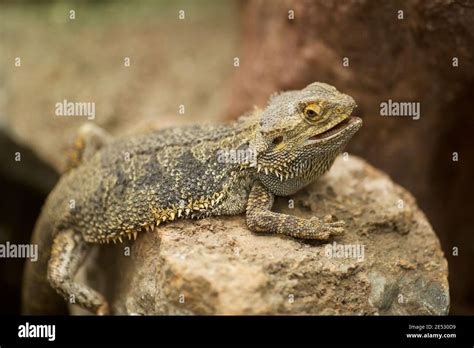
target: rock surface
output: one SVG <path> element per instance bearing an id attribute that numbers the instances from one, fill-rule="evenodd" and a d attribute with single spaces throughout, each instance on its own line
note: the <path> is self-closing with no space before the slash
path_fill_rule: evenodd
<path id="1" fill-rule="evenodd" d="M 354 113 L 364 119 L 364 126 L 356 140 L 349 143 L 348 150 L 364 158 L 385 172 L 413 194 L 438 234 L 450 266 L 450 282 L 452 313 L 466 315 L 474 313 L 474 234 L 471 229 L 474 223 L 474 186 L 471 181 L 474 170 L 472 134 L 474 119 L 471 115 L 474 85 L 474 5 L 470 0 L 349 1 L 297 0 L 268 1 L 250 0 L 243 5 L 241 67 L 234 72 L 233 91 L 228 114 L 233 118 L 255 105 L 265 105 L 268 96 L 278 90 L 298 89 L 316 80 L 328 82 L 353 97 L 359 106 Z M 381 103 L 389 100 L 420 102 L 420 117 L 417 121 L 407 117 L 381 117 Z M 459 154 L 459 161 L 452 159 Z"/>
<path id="2" fill-rule="evenodd" d="M 447 278 L 447 263 L 433 229 L 408 192 L 392 182 L 389 177 L 355 156 L 340 156 L 326 177 L 290 198 L 278 198 L 274 210 L 303 217 L 332 215 L 347 222 L 346 234 L 328 242 L 302 241 L 275 235 L 255 235 L 247 229 L 244 216 L 213 218 L 197 221 L 184 221 L 162 226 L 151 233 L 140 235 L 135 243 L 98 248 L 95 260 L 91 259 L 80 275 L 81 279 L 106 292 L 116 314 L 355 314 L 360 315 L 395 314 L 447 314 L 449 309 L 449 294 Z M 358 253 L 341 255 L 340 246 L 347 248 L 353 246 Z M 108 266 L 94 267 L 96 263 Z"/>

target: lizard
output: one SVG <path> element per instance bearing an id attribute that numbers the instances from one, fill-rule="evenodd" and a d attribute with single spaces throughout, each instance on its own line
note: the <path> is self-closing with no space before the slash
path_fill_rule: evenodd
<path id="1" fill-rule="evenodd" d="M 351 114 L 357 106 L 352 97 L 325 83 L 315 82 L 300 90 L 292 90 L 273 94 L 264 108 L 256 108 L 229 124 L 173 127 L 113 138 L 97 126 L 82 127 L 76 143 L 77 151 L 68 171 L 63 174 L 47 198 L 34 229 L 32 243 L 37 244 L 41 254 L 37 262 L 27 262 L 24 274 L 22 301 L 24 314 L 53 314 L 65 309 L 66 302 L 73 297 L 75 303 L 93 313 L 100 315 L 110 314 L 108 302 L 102 294 L 85 284 L 74 281 L 74 277 L 95 243 L 118 243 L 135 238 L 143 231 L 152 231 L 160 225 L 182 219 L 199 219 L 211 216 L 245 214 L 248 228 L 255 233 L 278 234 L 296 238 L 324 241 L 344 233 L 344 221 L 314 217 L 307 219 L 271 211 L 275 196 L 289 196 L 317 179 L 329 170 L 335 159 L 362 125 L 362 119 Z"/>

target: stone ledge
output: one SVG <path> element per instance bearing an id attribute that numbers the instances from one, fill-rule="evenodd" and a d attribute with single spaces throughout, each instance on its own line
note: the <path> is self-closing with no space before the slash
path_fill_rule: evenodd
<path id="1" fill-rule="evenodd" d="M 97 248 L 97 259 L 89 261 L 81 275 L 82 279 L 107 294 L 115 314 L 242 314 L 399 315 L 447 315 L 449 308 L 448 267 L 437 237 L 423 213 L 416 205 L 414 198 L 405 190 L 392 182 L 388 176 L 353 155 L 346 160 L 340 156 L 329 173 L 315 183 L 291 197 L 277 199 L 274 210 L 303 217 L 332 215 L 347 222 L 346 234 L 327 242 L 303 241 L 277 235 L 256 235 L 247 229 L 244 216 L 213 218 L 196 221 L 184 221 L 162 226 L 151 233 L 141 235 L 135 243 Z M 360 258 L 341 255 L 341 247 L 354 246 Z M 131 248 L 131 256 L 124 256 L 127 247 Z M 328 255 L 329 245 L 333 247 L 332 255 Z M 97 268 L 93 264 L 108 265 Z"/>

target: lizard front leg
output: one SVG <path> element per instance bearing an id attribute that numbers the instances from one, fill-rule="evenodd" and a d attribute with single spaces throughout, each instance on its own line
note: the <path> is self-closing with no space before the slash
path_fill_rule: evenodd
<path id="1" fill-rule="evenodd" d="M 54 240 L 50 260 L 48 266 L 47 277 L 52 287 L 69 302 L 73 297 L 75 303 L 99 315 L 105 315 L 109 313 L 107 301 L 101 294 L 87 286 L 73 281 L 78 270 L 91 248 L 90 244 L 84 241 L 83 237 L 78 233 L 71 230 L 67 230 L 59 233 Z"/>
<path id="2" fill-rule="evenodd" d="M 343 226 L 346 224 L 342 221 L 332 222 L 326 222 L 316 217 L 306 219 L 270 211 L 274 201 L 274 195 L 265 188 L 261 182 L 256 182 L 252 188 L 248 200 L 246 214 L 248 227 L 254 232 L 275 233 L 291 236 L 296 238 L 322 240 L 327 240 L 329 237 L 342 234 L 344 231 Z"/>

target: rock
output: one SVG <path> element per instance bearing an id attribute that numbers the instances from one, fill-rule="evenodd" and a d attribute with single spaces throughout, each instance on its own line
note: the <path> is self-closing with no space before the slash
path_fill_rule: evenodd
<path id="1" fill-rule="evenodd" d="M 351 156 L 346 160 L 338 158 L 329 173 L 320 180 L 292 197 L 278 198 L 273 210 L 303 217 L 332 215 L 347 222 L 346 234 L 327 242 L 304 241 L 277 235 L 257 235 L 247 229 L 244 216 L 212 218 L 196 221 L 184 221 L 162 226 L 151 233 L 140 235 L 136 242 L 119 246 L 100 247 L 97 261 L 92 259 L 79 277 L 107 294 L 116 314 L 354 314 L 369 315 L 386 314 L 435 315 L 448 314 L 449 298 L 447 263 L 436 235 L 411 194 L 392 182 L 389 177 L 355 156 Z M 353 253 L 344 255 L 340 248 Z M 93 267 L 98 263 L 107 267 Z"/>
<path id="2" fill-rule="evenodd" d="M 176 13 L 183 8 L 178 4 L 166 6 L 159 2 L 152 1 L 143 6 L 124 2 L 107 2 L 100 8 L 92 4 L 81 7 L 81 16 L 95 22 L 94 28 L 84 21 L 76 21 L 75 27 L 56 22 L 58 13 L 64 13 L 63 4 L 45 3 L 42 12 L 20 4 L 1 7 L 2 31 L 1 51 L 12 53 L 0 55 L 0 60 L 5 57 L 0 72 L 0 119 L 15 136 L 18 142 L 33 149 L 40 158 L 60 172 L 64 170 L 66 155 L 74 141 L 78 128 L 84 123 L 93 123 L 116 135 L 132 134 L 143 129 L 181 125 L 188 125 L 192 122 L 215 122 L 221 118 L 229 91 L 228 80 L 235 69 L 231 61 L 237 52 L 238 24 L 235 4 L 228 2 L 216 2 L 210 7 L 192 3 L 187 4 L 186 11 L 194 20 L 186 21 L 186 26 L 176 19 Z M 55 114 L 56 104 L 66 100 L 73 102 L 94 102 L 96 114 L 92 120 L 87 117 L 60 117 Z M 126 24 L 115 21 L 103 21 L 110 12 L 123 14 Z M 21 54 L 22 68 L 13 67 L 13 58 Z M 37 44 L 29 44 L 33 30 Z M 126 57 L 131 59 L 130 68 L 123 65 Z M 185 113 L 180 113 L 180 105 L 185 105 Z M 38 61 L 31 57 L 44 57 Z M 28 27 L 20 23 L 29 23 Z"/>
<path id="3" fill-rule="evenodd" d="M 356 140 L 349 143 L 348 150 L 366 159 L 387 173 L 414 195 L 437 232 L 450 265 L 450 286 L 452 298 L 452 314 L 474 314 L 474 276 L 473 268 L 474 236 L 471 229 L 474 224 L 474 187 L 471 174 L 474 170 L 471 139 L 474 120 L 471 116 L 474 78 L 474 8 L 469 0 L 403 1 L 318 1 L 292 0 L 270 1 L 248 0 L 242 6 L 242 46 L 239 54 L 241 65 L 239 69 L 235 69 L 232 84 L 233 90 L 228 114 L 231 119 L 256 105 L 265 105 L 269 95 L 279 90 L 298 89 L 316 80 L 327 82 L 353 97 L 359 106 L 354 113 L 364 119 L 364 125 Z M 420 117 L 417 121 L 407 117 L 382 117 L 380 105 L 388 100 L 420 102 Z"/>

